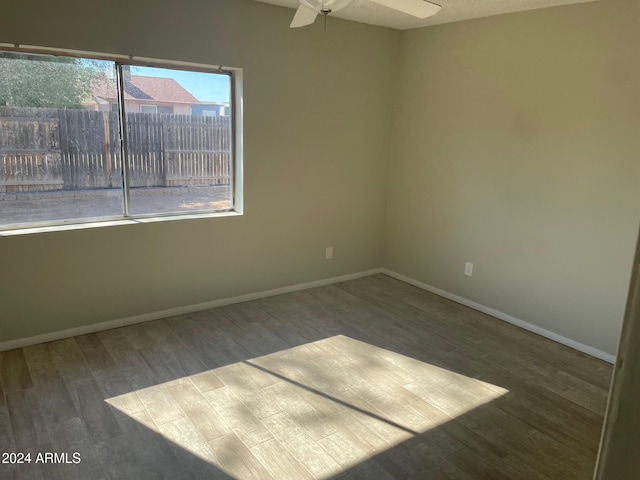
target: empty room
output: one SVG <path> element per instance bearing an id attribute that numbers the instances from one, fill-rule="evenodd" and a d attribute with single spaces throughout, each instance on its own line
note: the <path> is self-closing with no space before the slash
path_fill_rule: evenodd
<path id="1" fill-rule="evenodd" d="M 624 381 L 637 386 L 637 338 L 634 262 L 639 223 L 640 181 L 640 6 L 636 0 L 183 0 L 113 0 L 108 2 L 23 0 L 4 5 L 0 17 L 0 479 L 402 479 L 633 480 L 638 442 L 638 393 L 623 388 Z"/>

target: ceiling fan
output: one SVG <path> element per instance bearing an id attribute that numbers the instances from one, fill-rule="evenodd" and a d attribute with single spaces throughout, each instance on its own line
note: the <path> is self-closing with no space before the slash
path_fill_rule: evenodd
<path id="1" fill-rule="evenodd" d="M 325 19 L 328 14 L 336 12 L 343 9 L 351 4 L 355 0 L 299 0 L 300 4 L 290 25 L 291 28 L 297 28 L 313 24 L 318 14 L 324 15 Z M 441 6 L 424 0 L 369 0 L 369 1 L 418 18 L 426 18 L 436 14 L 441 8 Z"/>

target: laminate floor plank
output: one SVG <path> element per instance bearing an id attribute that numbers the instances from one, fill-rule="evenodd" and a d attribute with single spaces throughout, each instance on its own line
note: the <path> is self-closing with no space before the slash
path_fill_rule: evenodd
<path id="1" fill-rule="evenodd" d="M 192 313 L 183 317 L 174 317 L 170 319 L 165 319 L 166 324 L 182 341 L 189 345 L 191 351 L 207 369 L 214 369 L 234 362 L 225 356 L 225 351 L 233 351 L 232 344 L 223 349 L 219 348 L 221 345 L 216 345 L 209 342 L 208 338 L 214 338 L 212 334 L 196 322 L 196 318 Z M 236 350 L 241 350 L 238 345 Z M 234 358 L 238 355 L 236 351 Z"/>
<path id="2" fill-rule="evenodd" d="M 305 429 L 301 427 L 286 413 L 279 413 L 263 419 L 264 424 L 276 439 L 303 465 L 313 474 L 315 478 L 330 478 L 342 473 L 342 468 L 331 456 L 322 454 L 321 446 L 310 437 Z"/>
<path id="3" fill-rule="evenodd" d="M 471 430 L 496 446 L 500 448 L 509 455 L 518 454 L 522 449 L 516 445 L 536 430 L 534 428 L 514 417 L 503 412 L 492 403 L 481 406 L 475 410 L 473 415 L 463 415 L 449 420 L 460 424 Z M 410 407 L 417 408 L 424 416 L 430 416 L 435 408 L 425 402 L 419 402 Z M 439 418 L 435 421 L 439 423 L 446 423 L 445 420 Z"/>
<path id="4" fill-rule="evenodd" d="M 530 465 L 551 477 L 564 477 L 591 478 L 595 465 L 595 457 L 592 453 L 581 450 L 568 450 L 565 445 L 551 437 L 538 431 L 533 431 L 529 435 L 521 437 L 514 441 L 512 447 L 515 451 L 509 456 L 519 458 L 523 464 Z M 533 451 L 541 461 L 533 463 L 528 461 Z"/>
<path id="5" fill-rule="evenodd" d="M 43 378 L 34 389 L 40 404 L 40 408 L 44 420 L 50 433 L 55 430 L 61 424 L 70 419 L 77 418 L 79 414 L 73 402 L 66 385 L 62 379 L 54 376 L 49 379 Z"/>
<path id="6" fill-rule="evenodd" d="M 209 441 L 230 433 L 231 433 L 231 428 L 225 420 L 208 402 L 195 385 L 186 383 L 173 386 L 167 388 L 168 392 L 185 415 L 193 424 L 205 441 Z"/>
<path id="7" fill-rule="evenodd" d="M 267 355 L 289 348 L 289 345 L 276 335 L 261 325 L 255 323 L 250 325 L 244 333 L 235 337 L 235 341 L 242 346 L 246 351 L 250 351 L 255 356 Z"/>
<path id="8" fill-rule="evenodd" d="M 3 352 L 2 373 L 2 382 L 3 388 L 6 393 L 10 393 L 28 389 L 32 387 L 33 383 L 25 358 L 23 349 L 15 349 Z"/>
<path id="9" fill-rule="evenodd" d="M 412 462 L 407 450 L 401 443 L 397 448 L 392 448 L 381 452 L 372 458 L 372 460 L 379 464 L 384 470 L 390 474 L 392 478 L 397 479 L 399 478 L 406 479 L 417 473 L 418 467 L 415 462 Z"/>
<path id="10" fill-rule="evenodd" d="M 360 423 L 380 437 L 387 441 L 389 448 L 400 444 L 413 438 L 415 434 L 413 430 L 407 429 L 388 418 L 385 417 L 383 413 L 379 411 L 362 397 L 359 392 L 352 390 L 347 390 L 340 393 L 337 398 L 347 406 L 346 409 L 353 412 L 355 420 Z M 350 428 L 358 428 L 356 425 Z"/>
<path id="11" fill-rule="evenodd" d="M 367 456 L 368 448 L 363 446 L 361 442 L 355 443 L 351 439 L 340 432 L 337 432 L 317 440 L 322 449 L 336 461 L 344 470 L 348 469 L 350 474 L 355 478 L 362 478 L 363 467 L 364 463 L 368 464 L 363 468 L 368 470 L 369 475 L 368 478 L 380 478 L 386 480 L 391 476 L 376 464 L 366 462 L 362 463 L 360 459 Z"/>
<path id="12" fill-rule="evenodd" d="M 185 417 L 182 417 L 177 419 L 157 426 L 157 430 L 164 438 L 169 440 L 169 446 L 178 460 L 183 469 L 193 474 L 195 478 L 214 478 L 228 478 L 221 469 L 211 448 L 204 440 L 189 419 Z"/>
<path id="13" fill-rule="evenodd" d="M 275 439 L 271 439 L 256 445 L 250 449 L 251 453 L 256 457 L 274 479 L 286 479 L 297 480 L 314 479 L 313 475 L 297 460 Z"/>
<path id="14" fill-rule="evenodd" d="M 0 381 L 0 452 L 13 452 L 15 447 L 10 419 L 6 396 L 3 390 L 2 384 Z M 0 464 L 1 467 L 4 464 Z"/>
<path id="15" fill-rule="evenodd" d="M 461 470 L 468 474 L 469 476 L 481 478 L 484 480 L 514 480 L 509 476 L 498 469 L 496 463 L 493 464 L 485 458 L 478 455 L 474 452 L 465 449 L 465 450 L 454 453 L 448 456 L 448 460 Z"/>
<path id="16" fill-rule="evenodd" d="M 114 329 L 97 333 L 98 337 L 114 360 L 116 365 L 130 365 L 140 362 L 140 356 L 138 350 L 134 348 L 127 338 L 122 329 Z"/>
<path id="17" fill-rule="evenodd" d="M 144 468 L 145 472 L 149 472 L 151 478 L 164 479 L 171 479 L 182 473 L 183 469 L 169 445 L 169 442 L 155 431 L 147 426 L 154 422 L 146 411 L 134 417 L 124 416 L 118 418 L 118 423 L 125 436 L 134 449 L 138 464 Z"/>
<path id="18" fill-rule="evenodd" d="M 601 430 L 590 425 L 586 425 L 576 416 L 567 415 L 562 411 L 554 410 L 552 404 L 537 403 L 524 395 L 515 394 L 510 397 L 508 402 L 503 400 L 495 403 L 496 407 L 528 424 L 537 430 L 559 441 L 572 447 L 574 451 L 585 451 L 596 452 L 599 441 L 595 438 Z"/>
<path id="19" fill-rule="evenodd" d="M 80 445 L 84 444 L 91 445 L 89 431 L 84 420 L 78 416 L 61 421 L 57 422 L 53 425 L 47 425 L 50 439 L 52 445 L 75 443 Z"/>
<path id="20" fill-rule="evenodd" d="M 212 371 L 205 371 L 200 373 L 190 376 L 191 381 L 198 389 L 202 393 L 222 387 L 225 385 L 216 374 Z"/>
<path id="21" fill-rule="evenodd" d="M 55 452 L 66 454 L 65 462 L 58 465 L 63 479 L 68 480 L 103 479 L 105 476 L 99 459 L 96 453 L 95 448 L 91 441 L 86 425 L 82 419 L 76 417 L 56 424 L 55 429 L 49 428 L 49 432 L 53 447 Z M 74 457 L 77 453 L 78 457 Z"/>
<path id="22" fill-rule="evenodd" d="M 274 399 L 268 395 L 262 387 L 277 383 L 279 379 L 267 375 L 263 372 L 243 363 L 238 363 L 216 370 L 216 375 L 231 392 L 259 419 L 272 415 L 281 411 L 280 407 Z M 271 381 L 267 384 L 264 377 Z"/>
<path id="23" fill-rule="evenodd" d="M 24 357 L 31 377 L 34 384 L 37 385 L 41 382 L 49 380 L 53 378 L 61 378 L 54 358 L 51 352 L 50 345 L 46 343 L 31 346 L 23 348 Z"/>
<path id="24" fill-rule="evenodd" d="M 114 368 L 110 368 L 95 372 L 94 377 L 96 382 L 104 396 L 105 403 L 112 407 L 112 411 L 117 415 L 125 414 L 130 415 L 141 411 L 145 408 L 141 401 L 135 392 L 138 388 L 134 384 L 127 373 L 130 369 Z"/>
<path id="25" fill-rule="evenodd" d="M 148 366 L 156 381 L 163 383 L 167 383 L 187 376 L 179 362 L 172 353 L 166 353 L 161 350 L 154 347 L 147 347 L 139 350 L 140 354 Z"/>
<path id="26" fill-rule="evenodd" d="M 123 480 L 138 479 L 145 480 L 154 478 L 144 467 L 139 461 L 135 447 L 124 434 L 95 444 L 96 455 L 106 479 L 111 480 Z"/>
<path id="27" fill-rule="evenodd" d="M 185 416 L 183 412 L 164 386 L 160 385 L 154 386 L 139 390 L 135 392 L 138 397 L 151 417 L 158 426 L 175 420 Z"/>
<path id="28" fill-rule="evenodd" d="M 34 389 L 19 390 L 6 395 L 6 400 L 10 423 L 15 447 L 21 451 L 26 448 L 49 444 L 50 440 L 47 428 L 40 409 L 40 401 Z"/>
<path id="29" fill-rule="evenodd" d="M 299 304 L 292 302 L 283 305 L 275 300 L 270 302 L 271 299 L 263 299 L 255 302 L 261 310 L 279 320 L 281 324 L 287 326 L 283 329 L 290 331 L 297 337 L 303 338 L 302 344 L 319 340 L 325 337 L 325 333 L 315 327 L 313 314 L 307 309 L 311 307 L 301 303 Z"/>
<path id="30" fill-rule="evenodd" d="M 286 412 L 299 426 L 305 430 L 310 437 L 316 441 L 320 439 L 336 433 L 335 428 L 327 421 L 325 417 L 301 397 L 298 393 L 299 388 L 286 382 L 281 382 L 265 388 L 273 397 L 282 410 Z"/>
<path id="31" fill-rule="evenodd" d="M 86 360 L 74 338 L 67 338 L 49 343 L 51 353 L 56 363 L 58 370 L 65 380 L 74 381 L 86 380 L 93 378 L 91 370 Z"/>
<path id="32" fill-rule="evenodd" d="M 247 302 L 243 303 L 227 305 L 217 308 L 209 310 L 209 312 L 224 317 L 225 322 L 223 325 L 236 334 L 240 334 L 248 329 L 252 325 L 263 322 L 268 316 L 265 312 L 260 311 L 254 304 L 248 302 L 249 308 L 246 307 Z"/>
<path id="33" fill-rule="evenodd" d="M 226 386 L 202 394 L 213 408 L 229 427 L 243 436 L 245 443 L 249 448 L 271 437 L 271 435 L 260 420 L 234 394 L 230 388 Z"/>
<path id="34" fill-rule="evenodd" d="M 210 441 L 209 444 L 216 458 L 225 471 L 235 478 L 241 478 L 249 480 L 270 480 L 274 478 L 244 444 L 233 432 L 223 437 Z M 282 459 L 278 458 L 278 464 Z"/>
<path id="35" fill-rule="evenodd" d="M 609 364 L 384 275 L 374 276 L 168 318 L 0 353 L 0 451 L 79 453 L 82 463 L 0 465 L 0 479 L 123 479 L 212 480 L 278 479 L 551 480 L 589 480 L 594 467 L 612 368 Z"/>
<path id="36" fill-rule="evenodd" d="M 315 386 L 313 379 L 309 378 L 300 378 L 302 385 L 305 385 L 309 388 L 298 388 L 296 392 L 301 398 L 304 401 L 317 411 L 320 416 L 324 417 L 328 417 L 339 412 L 344 411 L 347 407 L 342 403 L 335 401 L 340 399 L 340 394 L 335 394 L 329 390 L 323 390 L 321 387 Z M 346 389 L 341 388 L 340 391 L 344 391 Z"/>
<path id="37" fill-rule="evenodd" d="M 271 332 L 289 347 L 295 347 L 306 343 L 310 340 L 304 334 L 303 329 L 288 322 L 281 321 L 277 316 L 272 315 L 252 302 L 246 302 L 241 304 L 231 305 L 233 318 L 251 318 L 252 321 L 261 325 Z"/>
<path id="38" fill-rule="evenodd" d="M 92 370 L 98 370 L 115 366 L 116 363 L 100 339 L 98 334 L 94 333 L 75 337 L 76 342 Z"/>
<path id="39" fill-rule="evenodd" d="M 522 459 L 512 456 L 508 456 L 500 461 L 498 464 L 498 469 L 508 475 L 510 478 L 515 479 L 526 478 L 532 480 L 555 480 L 539 471 L 536 466 L 530 465 L 522 461 Z"/>
<path id="40" fill-rule="evenodd" d="M 369 456 L 373 456 L 377 453 L 384 452 L 391 446 L 389 442 L 377 434 L 375 430 L 369 427 L 366 422 L 362 422 L 358 421 L 358 417 L 364 416 L 358 412 L 350 410 L 343 410 L 327 417 L 327 420 L 334 428 L 338 432 L 345 438 L 359 448 L 368 452 Z"/>
<path id="41" fill-rule="evenodd" d="M 151 347 L 155 345 L 154 339 L 148 334 L 145 324 L 138 324 L 125 327 L 122 330 L 122 332 L 125 336 L 129 342 L 135 349 L 139 349 Z"/>
<path id="42" fill-rule="evenodd" d="M 151 340 L 153 346 L 156 350 L 160 350 L 166 353 L 172 353 L 177 349 L 184 348 L 185 345 L 179 338 L 166 324 L 161 321 L 153 321 L 140 324 L 141 328 L 140 330 Z"/>
<path id="43" fill-rule="evenodd" d="M 205 364 L 186 346 L 179 345 L 179 347 L 174 349 L 170 352 L 177 361 L 184 374 L 188 376 L 193 376 L 208 370 Z"/>
<path id="44" fill-rule="evenodd" d="M 80 416 L 87 426 L 91 442 L 95 443 L 123 435 L 122 432 L 110 407 L 105 401 L 104 395 L 93 378 L 92 379 L 73 383 L 68 386 L 70 396 Z"/>

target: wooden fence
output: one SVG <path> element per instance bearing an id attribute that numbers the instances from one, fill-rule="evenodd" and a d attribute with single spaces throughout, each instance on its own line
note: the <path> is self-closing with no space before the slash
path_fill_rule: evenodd
<path id="1" fill-rule="evenodd" d="M 119 140 L 117 112 L 0 107 L 0 192 L 76 190 L 120 187 L 122 183 L 122 165 Z M 127 128 L 130 187 L 158 187 L 229 184 L 231 175 L 231 134 L 229 118 L 180 115 L 127 113 Z"/>

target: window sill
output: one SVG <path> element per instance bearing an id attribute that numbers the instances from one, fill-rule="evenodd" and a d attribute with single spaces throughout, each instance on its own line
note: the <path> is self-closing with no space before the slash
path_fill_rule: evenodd
<path id="1" fill-rule="evenodd" d="M 121 226 L 160 222 L 182 220 L 189 220 L 213 218 L 232 217 L 242 216 L 243 212 L 233 211 L 226 211 L 224 212 L 197 213 L 173 215 L 153 216 L 145 216 L 124 218 L 92 219 L 85 221 L 77 221 L 73 223 L 40 224 L 29 226 L 6 227 L 4 230 L 0 229 L 0 237 L 14 236 L 41 233 L 67 231 L 116 226 Z"/>

